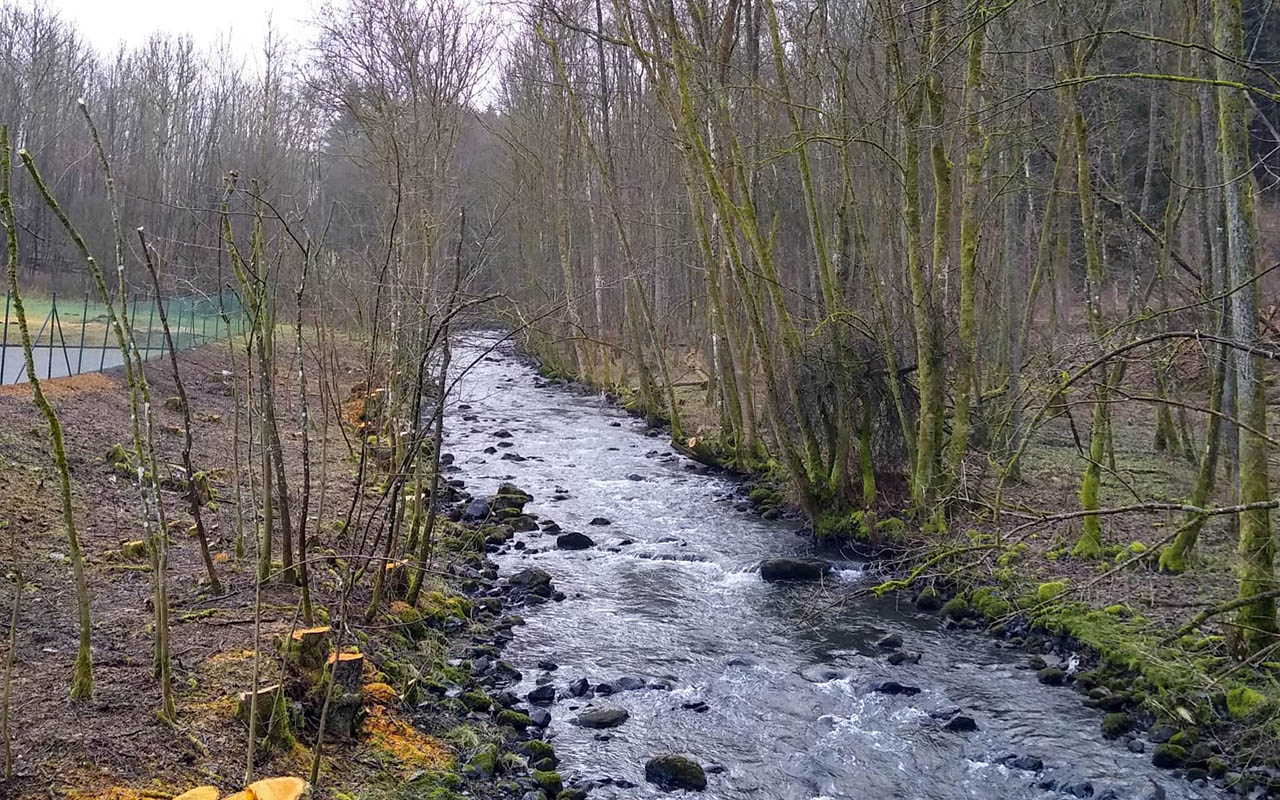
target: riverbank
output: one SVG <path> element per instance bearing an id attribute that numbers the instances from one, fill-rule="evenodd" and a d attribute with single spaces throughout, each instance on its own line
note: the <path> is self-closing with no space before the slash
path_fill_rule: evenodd
<path id="1" fill-rule="evenodd" d="M 941 614 L 948 628 L 995 633 L 1000 647 L 1025 654 L 1022 662 L 1046 684 L 1076 688 L 1081 705 L 1094 711 L 1090 723 L 1114 744 L 1200 786 L 1242 793 L 1280 791 L 1275 765 L 1279 700 L 1274 679 L 1276 664 L 1265 659 L 1241 669 L 1231 656 L 1224 616 L 1209 616 L 1184 631 L 1185 623 L 1232 600 L 1234 536 L 1225 524 L 1210 524 L 1202 534 L 1196 568 L 1180 575 L 1160 574 L 1153 567 L 1158 548 L 1181 525 L 1181 514 L 1160 510 L 1107 517 L 1103 558 L 1078 560 L 1069 554 L 1078 530 L 1079 518 L 1054 519 L 1054 512 L 1078 510 L 1075 446 L 1068 420 L 1045 426 L 1028 451 L 1021 482 L 1004 490 L 1004 521 L 998 530 L 979 502 L 953 519 L 947 536 L 923 536 L 897 508 L 875 508 L 886 553 L 884 580 L 849 590 L 828 592 L 813 614 L 837 614 L 860 596 L 881 594 L 909 607 L 922 594 L 921 609 Z M 1194 477 L 1190 464 L 1173 455 L 1151 453 L 1150 420 L 1135 411 L 1117 409 L 1114 424 L 1122 471 L 1104 490 L 1103 506 L 1133 503 L 1131 491 L 1169 500 L 1186 494 Z M 787 486 L 775 476 L 753 475 L 735 502 L 768 520 L 794 511 Z M 675 442 L 677 450 L 715 464 L 715 429 L 686 430 L 698 443 Z M 979 464 L 973 464 L 967 495 L 980 498 L 993 488 Z M 821 533 L 858 531 L 857 520 L 826 518 L 815 527 Z M 831 536 L 826 545 L 866 553 L 866 542 Z M 643 417 L 633 398 L 613 396 L 614 401 Z M 709 416 L 692 408 L 684 420 Z"/>
<path id="2" fill-rule="evenodd" d="M 540 719 L 504 688 L 521 677 L 500 655 L 519 623 L 518 606 L 541 601 L 551 588 L 501 581 L 486 553 L 504 528 L 485 528 L 483 519 L 456 524 L 442 514 L 432 568 L 416 608 L 402 602 L 406 567 L 388 573 L 388 599 L 369 616 L 370 580 L 357 582 L 344 620 L 340 589 L 361 531 L 343 532 L 341 520 L 355 485 L 349 434 L 332 423 L 327 446 L 316 431 L 311 442 L 313 486 L 308 538 L 314 624 L 301 620 L 298 588 L 275 577 L 262 584 L 258 635 L 255 646 L 253 504 L 245 481 L 247 554 L 236 556 L 233 378 L 241 379 L 226 344 L 211 344 L 179 355 L 193 420 L 194 462 L 207 478 L 211 494 L 204 516 L 222 593 L 212 594 L 177 481 L 166 481 L 165 499 L 172 525 L 168 575 L 176 720 L 159 721 L 160 692 L 152 674 L 152 575 L 138 515 L 140 503 L 115 446 L 128 441 L 127 390 L 117 370 L 45 382 L 65 432 L 91 603 L 96 690 L 92 701 L 71 701 L 67 690 L 77 643 L 74 595 L 44 425 L 24 385 L 0 387 L 0 562 L 6 570 L 3 597 L 6 621 L 13 601 L 15 565 L 22 573 L 9 717 L 15 773 L 0 793 L 17 799 L 56 796 L 87 800 L 167 798 L 204 784 L 229 794 L 243 787 L 248 743 L 246 699 L 255 682 L 261 691 L 254 777 L 308 775 L 321 712 L 325 669 L 336 669 L 342 685 L 329 711 L 317 797 L 367 800 L 402 797 L 519 797 L 542 790 L 529 764 L 539 764 L 549 785 L 555 754 L 538 740 Z M 148 365 L 156 417 L 158 459 L 165 466 L 180 463 L 182 415 L 166 400 L 174 394 L 166 361 Z M 283 427 L 298 414 L 293 373 L 284 369 L 276 378 Z M 285 471 L 296 492 L 303 485 L 300 444 L 285 434 Z M 360 358 L 343 350 L 337 382 L 344 398 L 357 385 Z M 454 467 L 444 491 L 449 509 L 471 499 Z"/>

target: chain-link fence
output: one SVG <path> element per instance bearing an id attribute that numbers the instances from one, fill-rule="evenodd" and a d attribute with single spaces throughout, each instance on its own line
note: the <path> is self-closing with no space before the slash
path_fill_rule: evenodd
<path id="1" fill-rule="evenodd" d="M 55 293 L 48 297 L 22 297 L 32 339 L 34 367 L 39 378 L 53 378 L 98 371 L 122 365 L 122 358 L 108 322 L 107 308 L 86 295 L 71 303 Z M 143 358 L 148 359 L 163 355 L 167 348 L 160 312 L 163 308 L 176 349 L 182 350 L 242 333 L 248 328 L 248 321 L 237 296 L 229 291 L 221 294 L 163 298 L 134 294 L 129 299 L 129 311 L 137 347 Z M 0 385 L 27 381 L 27 372 L 20 334 L 10 295 L 6 293 L 4 299 L 3 326 L 0 330 Z"/>

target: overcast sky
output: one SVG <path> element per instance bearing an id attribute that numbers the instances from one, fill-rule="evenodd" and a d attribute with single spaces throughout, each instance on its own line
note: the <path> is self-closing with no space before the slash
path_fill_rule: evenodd
<path id="1" fill-rule="evenodd" d="M 306 21 L 311 15 L 314 0 L 47 0 L 48 6 L 74 22 L 82 35 L 101 52 L 112 52 L 121 41 L 132 46 L 144 41 L 149 34 L 159 31 L 192 36 L 198 46 L 212 45 L 221 36 L 230 36 L 236 52 L 251 57 L 256 54 L 270 20 L 275 27 L 298 45 L 309 39 L 309 28 Z"/>

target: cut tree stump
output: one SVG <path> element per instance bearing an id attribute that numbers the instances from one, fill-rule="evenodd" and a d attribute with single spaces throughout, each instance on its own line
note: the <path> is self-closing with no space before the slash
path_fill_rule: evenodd
<path id="1" fill-rule="evenodd" d="M 287 715 L 287 710 L 281 700 L 281 684 L 273 684 L 258 689 L 256 706 L 257 726 L 257 735 L 272 741 L 276 741 L 286 736 L 289 729 Z M 242 692 L 238 697 L 236 717 L 248 726 L 254 692 Z"/>
<path id="2" fill-rule="evenodd" d="M 410 582 L 409 568 L 408 561 L 392 561 L 385 565 L 384 584 L 385 590 L 388 597 L 398 599 L 407 595 Z"/>
<path id="3" fill-rule="evenodd" d="M 299 668 L 306 670 L 316 670 L 323 666 L 331 650 L 330 637 L 331 629 L 328 625 L 295 630 L 287 643 L 287 653 Z"/>
<path id="4" fill-rule="evenodd" d="M 332 672 L 333 678 L 336 686 L 342 688 L 345 694 L 362 694 L 364 658 L 362 654 L 354 653 L 331 654 L 327 661 L 328 667 Z"/>
<path id="5" fill-rule="evenodd" d="M 221 792 L 217 787 L 211 786 L 201 786 L 189 790 L 173 798 L 173 800 L 217 800 L 221 796 Z"/>
<path id="6" fill-rule="evenodd" d="M 250 784 L 245 791 L 254 800 L 297 800 L 308 793 L 309 785 L 305 780 L 295 777 L 278 777 L 261 780 Z"/>
<path id="7" fill-rule="evenodd" d="M 363 655 L 351 653 L 331 654 L 327 663 L 335 684 L 325 726 L 328 731 L 344 739 L 354 737 L 358 732 L 363 713 L 364 692 L 363 687 Z"/>

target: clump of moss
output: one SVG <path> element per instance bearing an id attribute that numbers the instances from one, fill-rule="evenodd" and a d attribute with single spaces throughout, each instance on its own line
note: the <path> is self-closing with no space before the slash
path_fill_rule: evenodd
<path id="1" fill-rule="evenodd" d="M 1012 610 L 1009 602 L 997 594 L 993 589 L 986 587 L 981 587 L 970 593 L 969 602 L 972 607 L 979 615 L 991 619 L 996 619 L 1006 616 Z"/>
<path id="2" fill-rule="evenodd" d="M 1042 603 L 1049 602 L 1055 599 L 1064 593 L 1067 589 L 1067 585 L 1065 581 L 1052 581 L 1041 584 L 1036 591 L 1036 600 Z"/>
<path id="3" fill-rule="evenodd" d="M 563 790 L 563 782 L 559 773 L 553 770 L 534 770 L 532 773 L 533 780 L 550 796 L 555 797 Z"/>
<path id="4" fill-rule="evenodd" d="M 1171 769 L 1179 767 L 1186 763 L 1188 755 L 1187 750 L 1183 747 L 1169 742 L 1157 746 L 1153 752 L 1152 761 L 1153 765 L 1160 768 Z"/>
<path id="5" fill-rule="evenodd" d="M 537 762 L 547 759 L 556 760 L 554 748 L 545 741 L 534 739 L 521 743 L 519 750 L 528 756 L 531 762 Z"/>
<path id="6" fill-rule="evenodd" d="M 492 706 L 493 700 L 483 691 L 475 690 L 463 693 L 460 698 L 469 710 L 476 711 L 488 711 Z"/>
<path id="7" fill-rule="evenodd" d="M 1055 667 L 1047 667 L 1038 671 L 1037 676 L 1040 683 L 1051 686 L 1060 686 L 1064 684 L 1066 680 L 1066 674 L 1062 669 Z"/>
<path id="8" fill-rule="evenodd" d="M 497 722 L 501 725 L 506 725 L 521 730 L 528 728 L 532 723 L 530 717 L 526 714 L 508 709 L 505 709 L 497 714 Z"/>
<path id="9" fill-rule="evenodd" d="M 944 617 L 959 621 L 969 618 L 974 617 L 974 610 L 963 596 L 957 595 L 943 605 L 940 611 Z"/>
<path id="10" fill-rule="evenodd" d="M 1131 730 L 1133 726 L 1133 718 L 1128 714 L 1120 712 L 1114 712 L 1106 715 L 1103 719 L 1101 725 L 1104 736 L 1114 739 L 1119 737 Z"/>
<path id="11" fill-rule="evenodd" d="M 1236 686 L 1227 692 L 1226 703 L 1229 715 L 1235 720 L 1246 720 L 1259 716 L 1269 708 L 1270 704 L 1268 698 L 1260 692 L 1246 686 Z"/>

